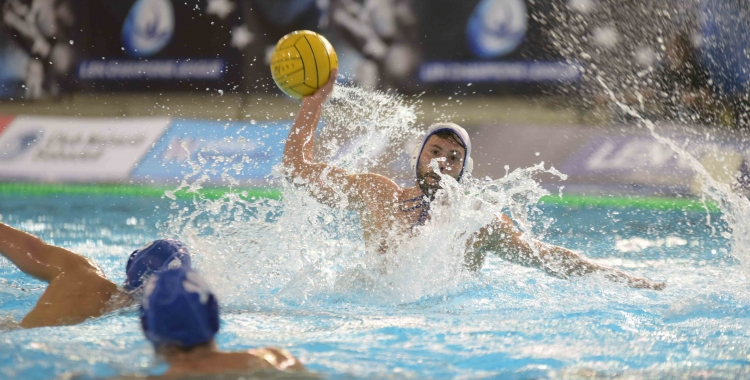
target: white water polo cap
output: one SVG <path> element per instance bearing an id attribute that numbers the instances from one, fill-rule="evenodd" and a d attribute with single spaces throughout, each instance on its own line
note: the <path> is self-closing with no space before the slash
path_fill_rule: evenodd
<path id="1" fill-rule="evenodd" d="M 453 132 L 458 137 L 465 149 L 465 157 L 464 157 L 462 170 L 457 180 L 460 181 L 464 174 L 470 174 L 473 169 L 473 161 L 470 155 L 471 153 L 471 142 L 468 134 L 466 130 L 460 126 L 454 123 L 437 123 L 428 128 L 420 144 L 416 145 L 411 157 L 412 161 L 412 166 L 416 175 L 418 176 L 417 169 L 418 160 L 429 138 L 434 135 L 441 132 L 448 131 Z"/>

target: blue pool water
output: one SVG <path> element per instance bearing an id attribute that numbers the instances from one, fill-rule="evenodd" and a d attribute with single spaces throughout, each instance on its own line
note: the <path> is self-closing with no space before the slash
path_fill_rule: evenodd
<path id="1" fill-rule="evenodd" d="M 399 297 L 374 296 L 365 285 L 341 285 L 357 281 L 357 273 L 325 265 L 299 266 L 284 262 L 270 264 L 255 258 L 246 247 L 220 247 L 209 253 L 195 236 L 186 240 L 199 245 L 196 266 L 216 288 L 222 302 L 222 326 L 217 345 L 229 351 L 268 345 L 286 347 L 314 371 L 331 378 L 498 378 L 695 377 L 732 378 L 750 375 L 750 291 L 736 252 L 731 252 L 725 226 L 717 215 L 695 212 L 541 206 L 532 218 L 544 240 L 581 251 L 598 261 L 643 276 L 668 282 L 666 290 L 659 292 L 630 289 L 595 276 L 563 280 L 491 257 L 481 272 L 431 292 L 402 286 Z M 46 241 L 75 251 L 99 263 L 108 277 L 118 283 L 122 281 L 126 256 L 135 248 L 172 230 L 165 223 L 179 211 L 190 212 L 195 206 L 190 202 L 174 202 L 168 199 L 95 196 L 20 197 L 0 196 L 1 221 L 38 235 Z M 74 326 L 0 332 L 0 378 L 47 379 L 68 375 L 85 379 L 127 374 L 158 374 L 165 366 L 153 359 L 151 347 L 142 337 L 134 308 Z M 44 285 L 19 272 L 6 259 L 0 259 L 0 314 L 6 327 L 33 307 Z M 304 272 L 305 282 L 294 285 L 296 276 L 284 281 L 251 281 L 253 276 L 285 276 L 294 271 Z M 283 215 L 267 216 L 266 234 L 283 243 L 285 237 L 272 231 L 274 223 L 283 223 Z M 334 288 L 315 285 L 330 277 L 330 272 L 339 272 Z"/>

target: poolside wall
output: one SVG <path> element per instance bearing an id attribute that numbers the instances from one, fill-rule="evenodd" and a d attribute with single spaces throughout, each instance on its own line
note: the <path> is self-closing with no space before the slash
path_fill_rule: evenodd
<path id="1" fill-rule="evenodd" d="M 273 167 L 280 162 L 285 138 L 292 121 L 258 122 L 231 122 L 154 117 L 150 118 L 94 118 L 18 116 L 0 118 L 0 182 L 91 183 L 158 185 L 200 182 L 206 185 L 221 186 L 275 187 L 270 177 Z M 475 176 L 498 178 L 510 171 L 544 162 L 545 167 L 554 167 L 568 176 L 564 181 L 552 175 L 541 175 L 538 179 L 555 194 L 562 186 L 565 193 L 596 195 L 608 194 L 649 195 L 697 195 L 701 185 L 686 161 L 677 157 L 670 148 L 659 143 L 644 130 L 630 126 L 590 127 L 574 126 L 484 125 L 468 129 L 474 143 Z M 708 136 L 691 134 L 686 127 L 659 126 L 659 131 L 684 147 L 718 179 L 729 182 L 748 172 L 746 161 L 750 156 L 750 148 L 731 133 Z M 382 170 L 384 174 L 405 180 L 411 177 L 407 154 L 401 154 L 397 162 Z M 342 142 L 342 150 L 351 149 L 352 142 Z"/>

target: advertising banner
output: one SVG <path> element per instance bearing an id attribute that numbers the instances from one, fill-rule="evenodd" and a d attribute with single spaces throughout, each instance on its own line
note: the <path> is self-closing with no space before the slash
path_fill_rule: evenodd
<path id="1" fill-rule="evenodd" d="M 268 122 L 264 123 L 246 122 L 225 123 L 200 120 L 188 120 L 176 119 L 169 129 L 132 172 L 131 178 L 143 181 L 178 182 L 190 178 L 191 182 L 203 178 L 215 184 L 231 185 L 235 181 L 247 181 L 243 184 L 259 185 L 266 181 L 274 166 L 281 162 L 285 139 L 291 126 L 292 121 Z"/>
<path id="2" fill-rule="evenodd" d="M 0 134 L 1 136 L 3 132 L 12 121 L 13 121 L 14 117 L 12 116 L 8 116 L 0 115 Z"/>
<path id="3" fill-rule="evenodd" d="M 174 0 L 127 0 L 121 1 L 85 0 L 86 6 L 80 9 L 80 26 L 84 36 L 84 58 L 77 67 L 77 76 L 85 88 L 108 90 L 200 90 L 213 89 L 234 90 L 242 86 L 242 55 L 241 51 L 252 37 L 242 23 L 241 2 L 204 0 L 186 2 Z"/>
<path id="4" fill-rule="evenodd" d="M 418 80 L 426 84 L 474 84 L 472 91 L 493 88 L 498 90 L 498 84 L 516 84 L 514 88 L 519 89 L 519 84 L 530 84 L 571 82 L 577 80 L 581 75 L 580 67 L 566 62 L 556 51 L 550 36 L 550 19 L 554 20 L 554 1 L 512 0 L 473 0 L 457 2 L 450 0 L 434 0 L 430 1 L 417 1 L 413 3 L 419 19 L 419 34 L 424 57 L 418 72 Z"/>
<path id="5" fill-rule="evenodd" d="M 318 32 L 330 41 L 337 53 L 341 75 L 364 87 L 396 90 L 405 93 L 418 92 L 419 87 L 416 78 L 417 69 L 421 60 L 421 52 L 417 24 L 417 17 L 412 6 L 413 0 L 392 0 L 374 1 L 352 0 L 251 0 L 245 10 L 246 26 L 253 38 L 245 49 L 245 81 L 247 90 L 276 92 L 268 67 L 270 55 L 279 39 L 290 32 L 303 29 Z"/>
<path id="6" fill-rule="evenodd" d="M 648 172 L 658 178 L 690 175 L 691 171 L 689 164 L 678 156 L 671 148 L 646 135 L 629 135 L 600 136 L 592 140 L 572 156 L 568 158 L 562 167 L 569 175 L 586 176 L 614 176 L 621 180 L 642 177 Z"/>
<path id="7" fill-rule="evenodd" d="M 671 147 L 658 141 L 650 135 L 639 133 L 617 133 L 609 130 L 609 134 L 598 134 L 562 163 L 560 170 L 570 175 L 570 179 L 573 183 L 624 188 L 632 192 L 646 191 L 664 195 L 685 194 L 701 195 L 700 185 L 702 180 L 688 159 L 677 154 Z M 750 147 L 735 136 L 713 137 L 708 141 L 704 138 L 679 133 L 663 134 L 683 149 L 700 164 L 713 179 L 733 186 L 742 174 L 741 168 L 746 162 L 750 154 Z"/>
<path id="8" fill-rule="evenodd" d="M 112 119 L 37 117 L 26 116 L 17 116 L 0 135 L 0 178 L 56 182 L 105 182 L 125 180 L 135 165 L 162 134 L 169 124 L 169 118 L 131 118 L 122 120 Z"/>
<path id="9" fill-rule="evenodd" d="M 291 31 L 305 29 L 320 32 L 332 42 L 339 56 L 341 72 L 363 87 L 386 89 L 407 93 L 446 89 L 451 90 L 472 82 L 472 91 L 499 92 L 506 88 L 523 91 L 536 85 L 576 81 L 582 71 L 578 65 L 566 63 L 557 53 L 549 35 L 555 5 L 565 6 L 563 0 L 542 1 L 526 0 L 326 0 L 198 0 L 189 2 L 174 0 L 48 0 L 42 1 L 0 0 L 2 16 L 0 30 L 0 96 L 8 97 L 22 95 L 28 98 L 54 96 L 74 90 L 133 91 L 185 90 L 190 91 L 222 90 L 275 91 L 268 67 L 268 58 L 278 39 Z"/>
<path id="10" fill-rule="evenodd" d="M 566 7 L 562 0 L 543 1 L 525 0 L 382 0 L 376 1 L 354 0 L 253 0 L 246 9 L 245 20 L 254 38 L 245 51 L 248 61 L 245 74 L 249 89 L 274 90 L 266 65 L 256 63 L 267 62 L 268 54 L 282 35 L 298 29 L 310 29 L 322 34 L 331 41 L 339 57 L 340 72 L 361 86 L 410 93 L 441 90 L 454 91 L 456 86 L 472 83 L 471 90 L 488 93 L 510 88 L 516 91 L 531 90 L 547 85 L 575 82 L 582 75 L 581 66 L 567 62 L 558 54 L 550 36 L 551 20 L 555 19 L 555 5 Z"/>

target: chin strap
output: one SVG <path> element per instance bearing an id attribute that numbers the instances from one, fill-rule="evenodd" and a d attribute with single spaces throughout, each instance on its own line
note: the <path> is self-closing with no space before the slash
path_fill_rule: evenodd
<path id="1" fill-rule="evenodd" d="M 419 196 L 414 198 L 402 201 L 402 206 L 399 207 L 400 211 L 405 212 L 410 212 L 417 209 L 421 209 L 420 215 L 418 219 L 411 227 L 411 230 L 418 226 L 424 225 L 424 223 L 429 215 L 430 204 L 425 198 L 425 196 Z M 413 206 L 409 207 L 403 207 L 403 203 L 412 203 L 420 201 L 419 203 Z"/>

